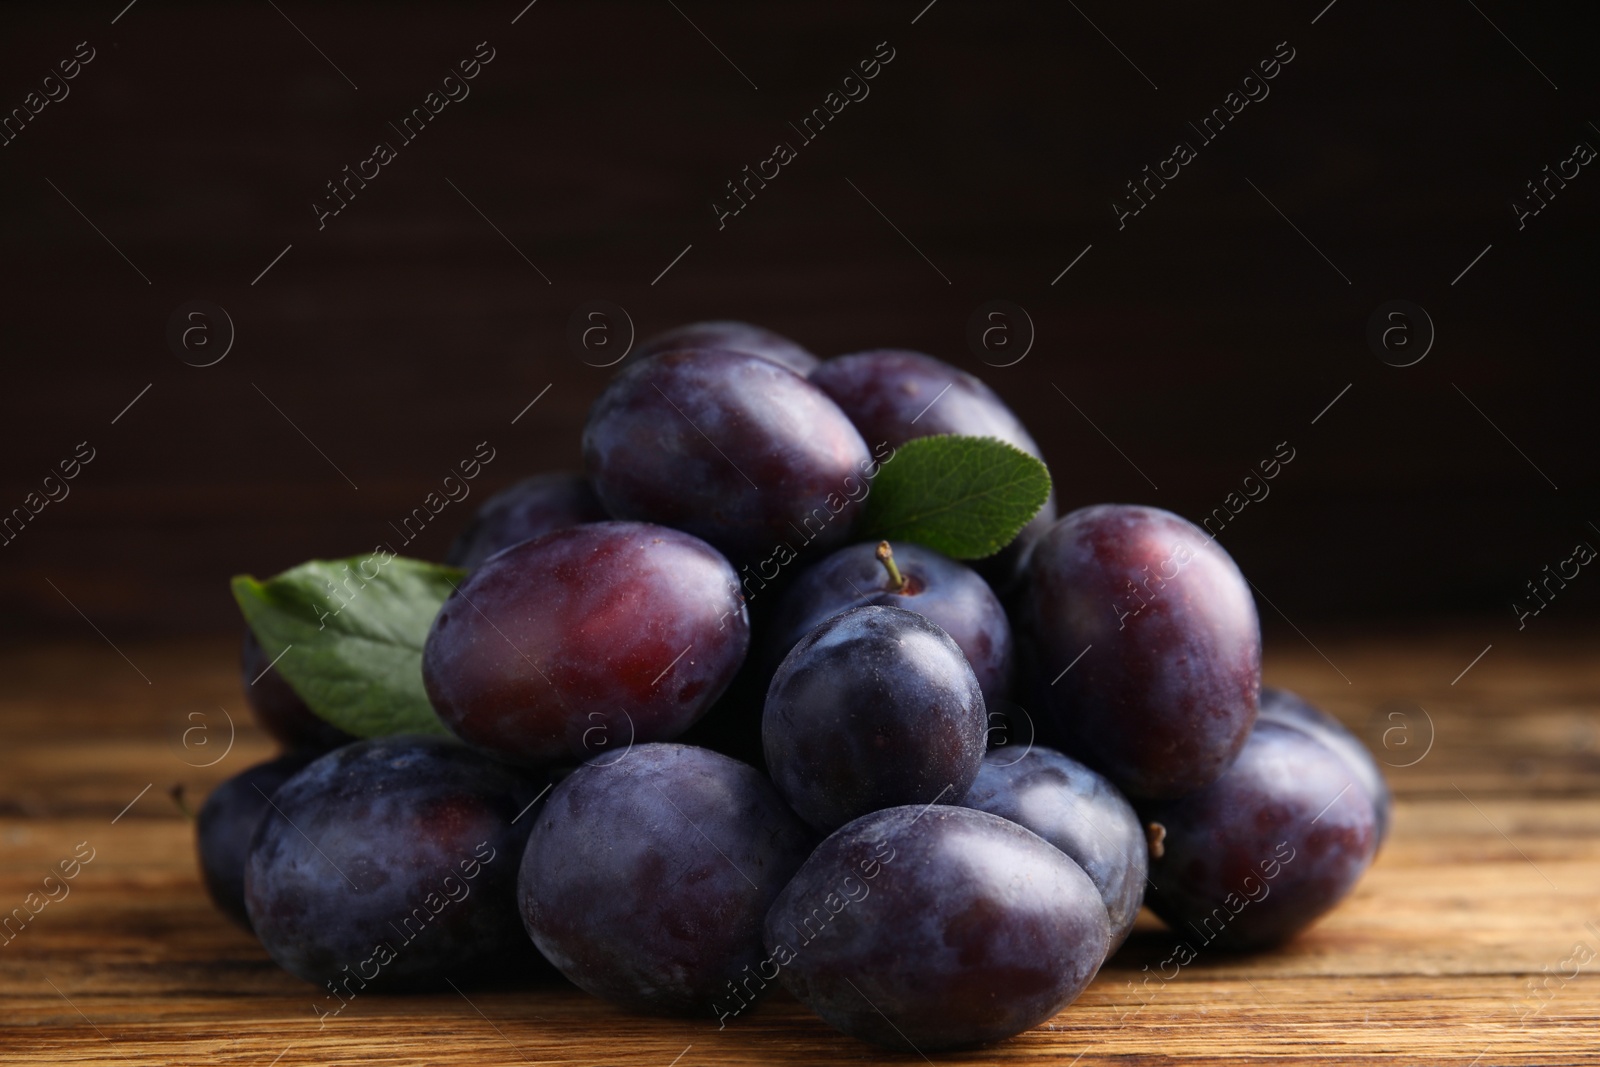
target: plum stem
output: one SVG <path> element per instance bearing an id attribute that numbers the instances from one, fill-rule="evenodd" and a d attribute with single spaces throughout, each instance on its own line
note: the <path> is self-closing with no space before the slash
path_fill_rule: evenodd
<path id="1" fill-rule="evenodd" d="M 875 553 L 876 557 L 884 566 L 890 579 L 890 590 L 897 592 L 901 591 L 908 582 L 899 569 L 894 559 L 892 550 L 888 540 L 879 542 Z"/>
<path id="2" fill-rule="evenodd" d="M 196 815 L 187 802 L 185 794 L 185 786 L 181 783 L 176 783 L 168 788 L 168 795 L 181 813 L 191 822 L 196 821 Z"/>
<path id="3" fill-rule="evenodd" d="M 1163 824 L 1156 822 L 1152 822 L 1146 825 L 1146 834 L 1149 853 L 1152 860 L 1159 860 L 1163 858 L 1165 851 L 1164 841 L 1166 836 L 1166 830 Z"/>

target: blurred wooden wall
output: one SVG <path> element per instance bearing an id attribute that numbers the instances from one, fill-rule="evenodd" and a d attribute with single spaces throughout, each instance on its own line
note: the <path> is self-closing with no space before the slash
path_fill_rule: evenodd
<path id="1" fill-rule="evenodd" d="M 611 372 L 587 365 L 567 342 L 572 313 L 593 299 L 621 305 L 641 335 L 690 319 L 745 317 L 828 354 L 886 345 L 923 349 L 981 374 L 1019 411 L 1046 449 L 1063 505 L 1141 500 L 1201 518 L 1285 441 L 1296 456 L 1220 537 L 1266 596 L 1297 625 L 1486 613 L 1516 631 L 1511 601 L 1581 539 L 1600 546 L 1594 431 L 1596 173 L 1584 166 L 1520 228 L 1510 203 L 1582 141 L 1600 147 L 1591 50 L 1573 9 L 1556 5 L 1186 4 L 1141 8 L 1110 4 L 588 2 L 423 5 L 183 4 L 89 5 L 8 5 L 0 14 L 0 107 L 19 107 L 85 40 L 95 55 L 0 151 L 5 313 L 0 318 L 0 510 L 15 508 L 86 441 L 95 458 L 0 549 L 0 624 L 13 635 L 86 631 L 80 612 L 110 636 L 230 628 L 227 576 L 371 547 L 484 440 L 497 455 L 474 486 L 480 496 L 531 471 L 576 465 L 584 412 Z M 1425 307 L 1438 336 L 1420 364 L 1386 366 L 1365 341 L 1373 310 L 1399 298 Z M 1025 307 L 1037 337 L 1021 363 L 990 368 L 966 344 L 973 311 L 996 298 Z M 186 366 L 168 345 L 169 319 L 192 300 L 221 306 L 237 332 L 228 356 L 211 367 Z M 483 43 L 494 56 L 409 144 L 391 129 Z M 720 229 L 713 201 L 783 140 L 796 156 Z M 792 129 L 867 58 L 892 57 L 811 142 Z M 396 155 L 320 230 L 314 203 L 384 140 Z M 1209 144 L 1190 129 L 1285 48 L 1291 58 Z M 1197 152 L 1142 210 L 1120 223 L 1112 204 L 1184 140 Z M 1593 617 L 1600 583 L 1585 570 L 1529 627 Z M 447 509 L 412 547 L 440 555 L 473 501 Z"/>

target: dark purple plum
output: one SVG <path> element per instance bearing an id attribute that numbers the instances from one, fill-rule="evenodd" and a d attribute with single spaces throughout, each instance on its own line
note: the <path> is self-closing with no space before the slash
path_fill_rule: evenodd
<path id="1" fill-rule="evenodd" d="M 768 579 L 810 546 L 820 551 L 849 542 L 882 457 L 872 458 L 863 439 L 833 401 L 799 375 L 759 357 L 714 349 L 666 352 L 635 364 L 614 379 L 592 408 L 583 436 L 584 460 L 595 491 L 613 516 L 674 526 L 703 538 L 748 570 L 752 565 Z"/>
<path id="2" fill-rule="evenodd" d="M 559 472 L 537 475 L 520 481 L 488 498 L 452 545 L 444 562 L 471 571 L 491 555 L 513 545 L 542 536 L 555 530 L 585 523 L 604 521 L 609 517 L 584 476 L 576 473 Z"/>
<path id="3" fill-rule="evenodd" d="M 1189 797 L 1144 805 L 1140 815 L 1156 826 L 1147 905 L 1195 949 L 1207 944 L 1229 949 L 1255 949 L 1282 942 L 1316 920 L 1343 899 L 1371 864 L 1377 845 L 1376 817 L 1370 797 L 1343 757 L 1304 730 L 1261 719 L 1234 764 L 1215 782 Z"/>
<path id="4" fill-rule="evenodd" d="M 762 959 L 761 923 L 773 899 L 807 855 L 815 840 L 759 771 L 707 749 L 675 744 L 647 744 L 585 763 L 553 790 L 532 831 L 521 866 L 519 897 L 525 927 L 542 954 L 581 989 L 631 1009 L 656 1013 L 712 1015 Z"/>
<path id="5" fill-rule="evenodd" d="M 985 812 L 960 807 L 912 805 L 880 811 L 856 820 L 823 841 L 777 898 L 764 924 L 768 959 L 758 971 L 761 977 L 781 976 L 782 984 L 830 1025 L 853 1037 L 903 1051 L 927 1052 L 997 1041 L 1043 1023 L 1075 999 L 1095 975 L 1108 952 L 1107 912 L 1092 881 L 1066 854 L 1017 824 Z"/>
<path id="6" fill-rule="evenodd" d="M 1340 756 L 1373 803 L 1377 821 L 1377 846 L 1381 847 L 1388 833 L 1391 819 L 1392 794 L 1383 774 L 1369 749 L 1338 720 L 1290 691 L 1263 686 L 1260 699 L 1259 720 L 1273 721 L 1302 730 L 1314 737 Z"/>
<path id="7" fill-rule="evenodd" d="M 1011 679 L 1012 645 L 1009 621 L 1000 602 L 986 582 L 973 570 L 925 546 L 902 542 L 885 549 L 886 542 L 858 544 L 841 549 L 804 571 L 783 595 L 766 644 L 767 661 L 776 664 L 802 637 L 828 618 L 850 608 L 872 604 L 898 607 L 924 615 L 945 630 L 962 650 L 977 677 L 987 703 L 1005 695 Z"/>
<path id="8" fill-rule="evenodd" d="M 445 737 L 397 735 L 360 741 L 319 757 L 280 787 L 256 829 L 246 866 L 245 899 L 252 926 L 272 958 L 284 969 L 330 991 L 329 1010 L 370 986 L 376 991 L 442 986 L 445 978 L 466 979 L 524 946 L 515 897 L 518 861 L 537 812 L 522 814 L 543 792 L 547 781 L 517 772 Z"/>
<path id="9" fill-rule="evenodd" d="M 1034 747 L 1019 756 L 1005 748 L 988 753 L 963 805 L 997 815 L 1028 828 L 1065 853 L 1085 871 L 1100 893 L 1110 920 L 1111 952 L 1122 945 L 1132 928 L 1144 898 L 1149 863 L 1145 829 L 1132 806 L 1106 778 L 1069 757 L 1048 748 Z"/>
<path id="10" fill-rule="evenodd" d="M 322 719 L 311 710 L 272 664 L 252 630 L 247 626 L 244 633 L 241 655 L 241 677 L 247 701 L 259 726 L 287 750 L 325 751 L 353 741 L 354 737 Z"/>
<path id="11" fill-rule="evenodd" d="M 1057 520 L 1057 506 L 1054 488 L 1040 510 L 1019 532 L 1009 544 L 993 555 L 972 561 L 972 565 L 987 581 L 1007 605 L 1017 602 L 1025 582 L 1029 558 L 1033 547 Z"/>
<path id="12" fill-rule="evenodd" d="M 1072 511 L 1032 547 L 1021 619 L 1036 681 L 1068 752 L 1106 774 L 1123 792 L 1139 799 L 1183 796 L 1216 781 L 1243 745 L 1257 714 L 1261 651 L 1259 623 L 1249 586 L 1230 557 L 1204 531 L 1169 511 L 1133 505 L 1099 505 Z"/>
<path id="13" fill-rule="evenodd" d="M 680 326 L 661 332 L 643 341 L 635 351 L 636 357 L 644 357 L 668 351 L 687 349 L 719 349 L 744 353 L 765 359 L 803 376 L 810 373 L 818 364 L 817 357 L 795 342 L 764 328 L 739 321 L 709 321 Z"/>
<path id="14" fill-rule="evenodd" d="M 284 782 L 317 757 L 317 752 L 298 751 L 282 755 L 270 761 L 253 766 L 224 781 L 213 789 L 200 809 L 196 821 L 197 850 L 203 883 L 210 898 L 220 911 L 247 929 L 251 927 L 244 900 L 245 867 L 253 832 L 269 805 L 269 799 Z"/>
<path id="15" fill-rule="evenodd" d="M 810 380 L 836 401 L 871 446 L 884 441 L 894 448 L 919 437 L 947 434 L 998 438 L 1043 461 L 1042 451 L 1018 418 L 993 390 L 972 374 L 927 355 L 909 350 L 877 349 L 828 359 L 809 374 Z M 1003 591 L 1016 582 L 1025 547 L 1039 536 L 1057 519 L 1054 491 L 1045 504 L 1008 547 L 976 565 L 983 576 Z"/>
<path id="16" fill-rule="evenodd" d="M 483 562 L 443 604 L 424 645 L 422 671 L 429 698 L 445 725 L 467 742 L 509 759 L 532 763 L 589 757 L 630 744 L 679 736 L 716 700 L 740 667 L 749 644 L 748 619 L 731 565 L 707 543 L 680 531 L 644 523 L 606 522 L 566 528 L 506 550 Z"/>
<path id="17" fill-rule="evenodd" d="M 981 688 L 959 647 L 944 630 L 922 615 L 894 607 L 868 605 L 837 614 L 809 633 L 790 651 L 773 678 L 763 712 L 763 743 L 767 765 L 778 790 L 803 819 L 826 833 L 866 813 L 902 804 L 960 803 L 975 778 L 985 750 L 987 719 Z"/>
<path id="18" fill-rule="evenodd" d="M 944 433 L 998 438 L 1042 459 L 1040 449 L 1025 428 L 997 394 L 975 376 L 925 354 L 906 350 L 878 349 L 828 359 L 809 374 L 812 382 L 834 399 L 870 443 L 886 440 L 895 447 L 916 438 Z"/>

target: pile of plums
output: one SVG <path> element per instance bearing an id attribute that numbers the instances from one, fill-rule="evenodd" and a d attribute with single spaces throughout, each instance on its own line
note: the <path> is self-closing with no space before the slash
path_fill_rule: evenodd
<path id="1" fill-rule="evenodd" d="M 970 567 L 921 545 L 860 539 L 871 482 L 909 439 L 943 433 L 997 438 L 1039 457 L 1036 443 L 995 393 L 971 375 L 917 352 L 878 349 L 820 362 L 795 343 L 745 323 L 700 323 L 649 341 L 595 401 L 583 434 L 584 474 L 540 474 L 488 500 L 448 555 L 469 573 L 436 615 L 422 654 L 423 685 L 448 734 L 350 738 L 314 715 L 247 632 L 242 667 L 255 714 L 287 752 L 214 790 L 198 819 L 205 884 L 219 907 L 252 930 L 275 962 L 319 988 L 319 1016 L 337 1015 L 365 991 L 428 988 L 545 968 L 624 1008 L 732 1023 L 776 983 L 840 1031 L 894 1048 L 927 1051 L 996 1041 L 1044 1022 L 1080 995 L 1147 905 L 1195 952 L 1260 948 L 1288 939 L 1336 905 L 1368 867 L 1388 827 L 1390 796 L 1371 754 L 1336 721 L 1293 694 L 1261 688 L 1260 628 L 1250 589 L 1233 560 L 1201 529 L 1168 511 L 1133 505 L 1085 506 L 1058 519 L 1053 497 L 1005 550 Z"/>

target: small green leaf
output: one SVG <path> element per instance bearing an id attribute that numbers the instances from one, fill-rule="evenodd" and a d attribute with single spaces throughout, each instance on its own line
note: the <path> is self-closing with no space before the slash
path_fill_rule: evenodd
<path id="1" fill-rule="evenodd" d="M 344 560 L 307 562 L 263 582 L 245 574 L 234 577 L 231 584 L 236 601 L 267 655 L 276 658 L 276 669 L 317 715 L 350 734 L 367 737 L 406 732 L 446 733 L 425 693 L 421 671 L 422 648 L 437 611 L 466 572 L 459 569 L 400 557 L 381 549 L 373 554 Z"/>
<path id="2" fill-rule="evenodd" d="M 899 447 L 876 476 L 867 504 L 867 537 L 919 542 L 956 559 L 975 559 L 990 555 L 1009 544 L 1045 503 L 1051 488 L 1050 473 L 1041 461 L 1010 444 L 994 438 L 947 435 L 914 439 Z"/>

